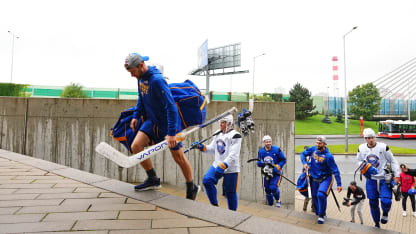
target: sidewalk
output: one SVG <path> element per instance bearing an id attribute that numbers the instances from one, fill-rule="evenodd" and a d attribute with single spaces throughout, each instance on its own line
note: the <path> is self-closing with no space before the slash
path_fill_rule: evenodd
<path id="1" fill-rule="evenodd" d="M 162 191 L 135 192 L 130 184 L 66 167 L 61 165 L 6 151 L 0 149 L 0 233 L 47 233 L 51 232 L 108 233 L 214 233 L 314 233 L 322 232 L 329 233 L 392 233 L 385 230 L 351 223 L 331 218 L 323 225 L 316 225 L 316 216 L 301 212 L 274 208 L 255 203 L 239 201 L 239 212 L 208 205 L 204 193 L 199 194 L 197 202 L 184 199 L 184 190 L 165 185 Z M 220 198 L 220 205 L 224 207 L 224 199 Z M 171 195 L 167 193 L 178 194 L 178 196 Z M 330 217 L 338 217 L 329 213 Z"/>

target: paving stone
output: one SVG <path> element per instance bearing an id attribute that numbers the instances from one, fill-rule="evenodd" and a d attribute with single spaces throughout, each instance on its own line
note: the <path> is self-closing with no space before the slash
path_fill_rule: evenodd
<path id="1" fill-rule="evenodd" d="M 75 193 L 80 192 L 109 192 L 106 190 L 102 190 L 104 189 L 97 188 L 90 186 L 88 187 L 90 188 L 82 187 L 78 188 L 74 191 Z"/>
<path id="2" fill-rule="evenodd" d="M 0 154 L 2 158 L 7 159 L 13 161 L 20 162 L 18 161 L 24 160 L 28 158 L 28 156 L 24 156 L 24 155 L 1 149 L 0 150 Z"/>
<path id="3" fill-rule="evenodd" d="M 33 171 L 21 172 L 1 172 L 0 170 L 0 176 L 7 175 L 17 175 L 21 176 L 25 175 L 28 176 L 33 175 L 31 176 L 41 175 L 45 175 L 47 172 L 39 170 L 31 170 Z"/>
<path id="4" fill-rule="evenodd" d="M 48 214 L 44 220 L 42 221 L 47 221 L 68 220 L 89 220 L 110 219 L 117 219 L 118 211 L 106 211 L 104 212 L 81 212 L 61 213 L 54 213 Z"/>
<path id="5" fill-rule="evenodd" d="M 5 200 L 20 200 L 35 199 L 40 194 L 12 194 L 8 195 L 0 195 L 0 200 L 4 201 Z"/>
<path id="6" fill-rule="evenodd" d="M 167 229 L 159 229 L 141 230 L 113 230 L 108 233 L 110 234 L 138 234 L 136 233 L 145 234 L 188 234 L 188 229 L 186 228 L 171 228 Z"/>
<path id="7" fill-rule="evenodd" d="M 21 194 L 26 193 L 36 193 L 40 194 L 55 193 L 66 193 L 73 192 L 74 188 L 45 188 L 43 189 L 18 189 L 15 193 Z"/>
<path id="8" fill-rule="evenodd" d="M 21 161 L 23 163 L 27 165 L 31 165 L 32 166 L 43 170 L 50 171 L 58 169 L 67 168 L 66 166 L 58 164 L 48 161 L 31 157 L 28 157 L 28 158 Z"/>
<path id="9" fill-rule="evenodd" d="M 41 206 L 56 205 L 60 204 L 63 200 L 64 199 L 51 199 L 49 200 L 16 200 L 0 201 L 0 207 L 9 207 L 24 206 L 22 207 L 31 206 Z"/>
<path id="10" fill-rule="evenodd" d="M 313 230 L 318 231 L 316 232 L 325 233 L 330 231 L 331 226 L 330 226 L 326 224 L 317 224 L 316 221 L 314 223 L 304 222 L 299 222 L 295 225 L 298 227 L 302 227 L 306 229 Z"/>
<path id="11" fill-rule="evenodd" d="M 217 226 L 217 224 L 212 223 L 204 221 L 197 219 L 191 218 L 183 219 L 185 218 L 180 218 L 178 219 L 156 219 L 152 220 L 152 228 L 169 228 L 188 227 L 202 227 Z"/>
<path id="12" fill-rule="evenodd" d="M 38 206 L 28 207 L 24 207 L 17 212 L 18 214 L 41 213 L 50 213 L 69 212 L 80 212 L 87 211 L 90 205 L 88 204 L 77 204 L 79 205 L 63 206 L 58 205 L 54 206 Z"/>
<path id="13" fill-rule="evenodd" d="M 127 198 L 123 196 L 115 193 L 107 192 L 102 192 L 104 193 L 100 193 L 99 197 L 102 198 L 116 197 L 120 197 Z M 130 203 L 128 201 L 128 199 L 126 203 Z"/>
<path id="14" fill-rule="evenodd" d="M 16 175 L 14 179 L 18 180 L 23 179 L 42 180 L 64 180 L 65 178 L 65 177 L 54 175 L 46 175 L 38 176 L 18 175 L 17 177 Z"/>
<path id="15" fill-rule="evenodd" d="M 1 184 L 0 187 L 0 189 L 5 188 L 23 188 L 28 189 L 45 188 L 50 188 L 55 184 Z"/>
<path id="16" fill-rule="evenodd" d="M 53 231 L 69 231 L 73 225 L 74 225 L 75 221 L 57 221 L 55 222 L 44 222 L 30 223 L 8 224 L 2 224 L 1 227 L 1 232 L 10 233 L 15 233 L 32 232 Z"/>
<path id="17" fill-rule="evenodd" d="M 127 199 L 126 203 L 129 204 L 142 204 L 145 202 L 142 201 L 130 198 L 127 198 Z"/>
<path id="18" fill-rule="evenodd" d="M 69 179 L 66 179 L 62 177 L 59 177 L 62 179 L 39 179 L 34 181 L 33 183 L 36 184 L 40 183 L 53 184 L 58 184 L 56 183 L 63 184 L 83 184 L 83 183 L 73 180 Z"/>
<path id="19" fill-rule="evenodd" d="M 2 167 L 1 172 L 22 172 L 29 171 L 32 169 L 30 168 L 3 168 Z"/>
<path id="20" fill-rule="evenodd" d="M 29 184 L 35 180 L 15 180 L 17 179 L 2 180 L 0 177 L 0 184 Z"/>
<path id="21" fill-rule="evenodd" d="M 113 203 L 124 204 L 125 200 L 125 198 L 92 198 L 90 199 L 65 199 L 65 201 L 61 204 L 64 205 L 85 204 L 109 204 Z"/>
<path id="22" fill-rule="evenodd" d="M 159 210 L 154 210 L 156 211 L 121 211 L 118 218 L 121 219 L 172 219 L 185 218 L 189 218 L 186 216 L 182 215 L 175 212 Z"/>
<path id="23" fill-rule="evenodd" d="M 348 230 L 348 229 L 339 228 L 335 227 L 331 227 L 328 232 L 328 233 L 333 234 L 351 234 Z"/>
<path id="24" fill-rule="evenodd" d="M 44 214 L 21 214 L 17 215 L 0 215 L 0 222 L 1 224 L 12 223 L 17 223 L 34 222 L 38 222 L 46 215 Z M 0 232 L 2 231 L 0 228 Z"/>
<path id="25" fill-rule="evenodd" d="M 108 178 L 101 176 L 93 174 L 79 170 L 71 168 L 64 168 L 66 169 L 61 169 L 50 171 L 53 173 L 62 176 L 85 183 L 89 184 L 97 182 L 109 180 Z"/>
<path id="26" fill-rule="evenodd" d="M 257 217 L 252 216 L 234 228 L 235 229 L 243 232 L 252 233 L 262 233 L 266 234 L 275 233 L 280 233 L 284 234 L 291 233 L 320 233 L 315 231 L 291 225 L 287 225 L 287 224 L 275 221 L 272 221 L 268 219 Z"/>
<path id="27" fill-rule="evenodd" d="M 174 210 L 182 214 L 222 225 L 228 227 L 233 227 L 237 225 L 249 217 L 250 215 L 222 208 L 200 203 L 171 195 L 169 195 L 149 202 L 157 206 L 170 210 Z"/>
<path id="28" fill-rule="evenodd" d="M 5 208 L 0 208 L 0 214 L 12 214 L 14 213 L 22 207 L 7 207 Z"/>
<path id="29" fill-rule="evenodd" d="M 140 211 L 147 210 L 151 211 L 156 209 L 156 207 L 154 205 L 150 204 L 92 204 L 91 209 L 90 207 L 89 211 L 108 211 L 115 210 L 124 211 L 128 210 L 133 211 Z"/>
<path id="30" fill-rule="evenodd" d="M 18 176 L 11 175 L 9 176 L 0 176 L 0 180 L 7 180 L 16 178 Z"/>
<path id="31" fill-rule="evenodd" d="M 89 184 L 79 183 L 58 183 L 53 186 L 55 188 L 92 188 L 92 186 L 88 185 Z"/>
<path id="32" fill-rule="evenodd" d="M 71 231 L 69 232 L 38 232 L 35 234 L 108 234 L 108 231 Z"/>
<path id="33" fill-rule="evenodd" d="M 222 227 L 203 227 L 201 228 L 189 228 L 189 233 L 192 234 L 206 234 L 210 233 L 221 234 L 241 234 L 242 232 L 226 228 Z"/>
<path id="34" fill-rule="evenodd" d="M 11 194 L 17 191 L 19 189 L 0 189 L 0 194 Z"/>
<path id="35" fill-rule="evenodd" d="M 150 229 L 151 224 L 151 220 L 80 220 L 82 221 L 77 221 L 76 225 L 73 228 L 73 230 L 101 230 L 114 229 L 118 230 L 131 229 Z"/>
<path id="36" fill-rule="evenodd" d="M 53 194 L 42 194 L 38 197 L 35 199 L 46 199 L 63 198 L 67 199 L 74 198 L 97 198 L 99 194 L 100 193 L 55 193 Z"/>
<path id="37" fill-rule="evenodd" d="M 134 186 L 131 184 L 116 180 L 111 179 L 113 180 L 110 180 L 94 183 L 91 185 L 110 191 L 118 192 L 117 193 L 128 197 L 147 202 L 153 200 L 166 196 L 168 195 L 157 191 L 151 190 L 139 192 L 134 191 Z"/>

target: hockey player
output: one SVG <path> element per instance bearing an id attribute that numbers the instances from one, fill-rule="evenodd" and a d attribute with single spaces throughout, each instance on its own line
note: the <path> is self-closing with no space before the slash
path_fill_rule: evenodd
<path id="1" fill-rule="evenodd" d="M 394 183 L 398 185 L 400 173 L 399 165 L 397 161 L 394 157 L 388 146 L 384 143 L 376 142 L 375 137 L 375 133 L 371 128 L 367 128 L 362 132 L 367 143 L 361 144 L 359 147 L 357 155 L 357 159 L 361 174 L 366 177 L 366 191 L 370 206 L 371 214 L 376 227 L 380 229 L 380 222 L 385 225 L 388 221 L 388 213 L 391 207 L 392 201 L 392 186 L 391 182 L 394 175 Z M 390 164 L 391 169 L 395 175 L 388 173 L 386 175 L 387 164 Z M 379 204 L 381 202 L 382 216 L 380 220 L 380 211 Z"/>
<path id="2" fill-rule="evenodd" d="M 265 167 L 270 167 L 272 171 L 271 175 L 265 174 L 264 179 L 264 187 L 266 194 L 266 198 L 269 206 L 272 206 L 275 198 L 276 202 L 275 206 L 281 208 L 280 194 L 279 187 L 281 182 L 282 176 L 281 177 L 283 167 L 286 163 L 286 159 L 284 154 L 279 147 L 272 145 L 272 138 L 268 135 L 263 136 L 264 147 L 258 151 L 258 159 L 257 166 L 262 168 L 264 170 Z"/>
<path id="3" fill-rule="evenodd" d="M 133 142 L 131 147 L 134 154 L 141 152 L 150 142 L 158 143 L 166 139 L 173 158 L 180 167 L 185 178 L 186 182 L 186 198 L 195 200 L 197 193 L 201 188 L 193 183 L 192 170 L 190 163 L 184 155 L 181 142 L 177 143 L 175 135 L 181 131 L 181 120 L 175 103 L 166 81 L 159 70 L 153 66 L 148 67 L 145 63 L 149 58 L 146 56 L 142 56 L 136 53 L 127 55 L 124 66 L 131 75 L 137 79 L 138 83 L 138 92 L 140 96 L 137 102 L 137 109 L 134 113 L 130 126 L 134 132 L 140 116 L 144 116 L 144 120 Z M 150 159 L 148 159 L 140 163 L 147 173 L 148 178 L 141 184 L 135 186 L 135 190 L 140 191 L 152 189 L 160 189 L 160 180 L 157 176 Z"/>
<path id="4" fill-rule="evenodd" d="M 341 192 L 342 190 L 340 173 L 336 164 L 334 158 L 326 146 L 326 138 L 323 136 L 318 136 L 316 139 L 316 146 L 313 146 L 303 151 L 300 156 L 304 169 L 309 173 L 310 177 L 310 182 L 312 199 L 314 207 L 315 213 L 318 217 L 317 223 L 322 225 L 325 221 L 327 202 L 327 197 L 332 187 L 335 177 L 337 184 L 337 191 Z M 312 156 L 309 165 L 306 159 L 307 156 Z"/>
<path id="5" fill-rule="evenodd" d="M 237 210 L 237 206 L 238 200 L 237 196 L 238 180 L 240 169 L 240 163 L 239 158 L 241 146 L 242 138 L 240 133 L 232 129 L 233 119 L 232 115 L 228 115 L 219 121 L 220 123 L 220 128 L 221 132 L 215 136 L 211 143 L 207 145 L 201 143 L 195 142 L 192 144 L 197 144 L 200 151 L 215 155 L 214 162 L 205 174 L 203 179 L 203 183 L 208 197 L 211 204 L 218 207 L 216 184 L 220 178 L 224 177 L 223 183 L 229 210 Z"/>

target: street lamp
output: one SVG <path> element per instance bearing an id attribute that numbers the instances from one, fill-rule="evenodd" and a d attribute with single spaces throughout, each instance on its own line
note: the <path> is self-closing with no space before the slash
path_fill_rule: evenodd
<path id="1" fill-rule="evenodd" d="M 253 97 L 252 95 L 253 102 L 254 100 L 254 88 L 255 72 L 255 59 L 261 56 L 265 55 L 265 53 L 258 55 L 253 57 L 253 78 L 252 93 Z"/>
<path id="2" fill-rule="evenodd" d="M 346 73 L 346 59 L 345 40 L 346 36 L 354 30 L 357 29 L 357 26 L 355 26 L 343 36 L 343 40 L 344 58 L 344 82 L 345 96 L 344 100 L 345 116 L 345 152 L 348 152 L 348 119 L 347 96 Z"/>
<path id="3" fill-rule="evenodd" d="M 13 67 L 14 51 L 14 40 L 15 38 L 18 39 L 20 38 L 11 31 L 8 31 L 8 34 L 9 32 L 12 36 L 12 52 L 11 67 L 11 78 L 10 83 L 12 83 L 13 75 Z"/>

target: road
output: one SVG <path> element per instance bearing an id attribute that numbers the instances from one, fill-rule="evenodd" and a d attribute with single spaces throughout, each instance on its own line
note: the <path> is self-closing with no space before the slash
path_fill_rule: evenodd
<path id="1" fill-rule="evenodd" d="M 388 145 L 400 147 L 416 149 L 416 139 L 409 139 L 399 140 L 401 139 L 394 140 L 382 138 L 377 138 L 377 141 L 379 141 L 387 144 Z M 331 136 L 327 136 L 327 142 L 328 145 L 345 144 L 345 138 L 342 137 L 342 138 L 338 136 L 331 138 Z M 301 145 L 314 145 L 315 143 L 315 138 L 302 139 L 296 138 L 295 141 L 296 146 Z M 360 144 L 365 142 L 364 138 L 359 138 L 355 137 L 353 138 L 349 138 L 348 143 L 351 144 Z"/>

